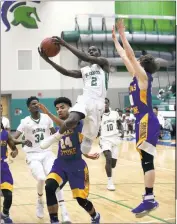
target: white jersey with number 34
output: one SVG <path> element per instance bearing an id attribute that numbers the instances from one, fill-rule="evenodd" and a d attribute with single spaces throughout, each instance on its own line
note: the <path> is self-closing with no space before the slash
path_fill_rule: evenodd
<path id="1" fill-rule="evenodd" d="M 99 98 L 102 100 L 105 99 L 108 86 L 108 74 L 97 64 L 92 64 L 91 66 L 87 66 L 82 68 L 81 71 L 83 79 L 84 84 L 83 93 L 84 96 L 96 99 L 100 99 Z"/>
<path id="2" fill-rule="evenodd" d="M 49 116 L 45 114 L 41 113 L 40 115 L 40 119 L 37 121 L 31 118 L 31 116 L 28 116 L 21 120 L 21 122 L 17 129 L 17 131 L 21 132 L 25 136 L 25 140 L 28 140 L 32 142 L 32 147 L 24 146 L 23 149 L 26 152 L 42 152 L 46 151 L 51 150 L 51 147 L 47 148 L 49 149 L 42 150 L 40 147 L 40 142 L 45 138 L 49 137 L 50 135 L 50 128 L 54 127 L 53 126 L 53 122 Z"/>
<path id="3" fill-rule="evenodd" d="M 119 120 L 119 116 L 117 112 L 118 111 L 111 111 L 108 113 L 104 113 L 102 117 L 101 126 L 101 137 L 105 137 L 117 135 L 119 133 L 118 131 L 117 124 L 117 120 Z"/>

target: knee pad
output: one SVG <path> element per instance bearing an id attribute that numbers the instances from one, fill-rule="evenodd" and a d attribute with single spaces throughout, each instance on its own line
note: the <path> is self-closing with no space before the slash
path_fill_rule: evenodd
<path id="1" fill-rule="evenodd" d="M 117 160 L 112 158 L 112 168 L 115 168 L 116 166 Z"/>
<path id="2" fill-rule="evenodd" d="M 2 193 L 4 197 L 4 202 L 3 207 L 8 210 L 11 206 L 12 202 L 12 191 L 11 191 L 7 189 L 2 189 Z"/>
<path id="3" fill-rule="evenodd" d="M 90 152 L 93 141 L 93 140 L 90 139 L 86 137 L 84 137 L 81 145 L 81 150 L 83 154 L 88 154 Z"/>
<path id="4" fill-rule="evenodd" d="M 111 161 L 112 157 L 112 154 L 110 150 L 105 150 L 107 151 L 103 151 L 103 152 L 105 156 L 105 158 L 109 160 L 110 159 Z"/>
<path id="5" fill-rule="evenodd" d="M 12 191 L 11 191 L 7 189 L 3 189 L 1 190 L 4 197 L 4 198 L 11 199 L 12 197 Z"/>
<path id="6" fill-rule="evenodd" d="M 90 212 L 92 210 L 93 206 L 93 204 L 89 201 L 86 199 L 81 198 L 77 197 L 76 199 L 79 205 L 83 208 L 88 212 Z"/>
<path id="7" fill-rule="evenodd" d="M 111 165 L 112 161 L 112 154 L 110 150 L 107 150 L 103 152 L 106 160 L 106 165 Z"/>
<path id="8" fill-rule="evenodd" d="M 144 173 L 145 173 L 151 170 L 154 170 L 154 162 L 152 161 L 150 162 L 142 162 L 142 166 Z"/>
<path id="9" fill-rule="evenodd" d="M 154 170 L 154 157 L 148 153 L 146 153 L 146 152 L 142 150 L 142 166 L 144 173 L 145 173 L 151 170 Z"/>
<path id="10" fill-rule="evenodd" d="M 56 195 L 55 193 L 57 189 L 59 186 L 56 180 L 52 179 L 48 179 L 47 178 L 45 187 L 47 202 L 47 206 L 52 206 L 56 204 L 57 204 L 57 200 Z"/>
<path id="11" fill-rule="evenodd" d="M 59 185 L 56 180 L 52 179 L 47 179 L 45 183 L 46 183 L 45 187 L 46 191 L 54 192 L 55 193 L 57 189 L 59 186 Z"/>

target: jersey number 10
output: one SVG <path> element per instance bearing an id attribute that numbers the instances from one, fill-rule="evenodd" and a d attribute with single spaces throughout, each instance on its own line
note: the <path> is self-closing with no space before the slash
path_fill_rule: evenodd
<path id="1" fill-rule="evenodd" d="M 113 124 L 108 124 L 107 127 L 107 131 L 112 131 L 113 129 Z"/>

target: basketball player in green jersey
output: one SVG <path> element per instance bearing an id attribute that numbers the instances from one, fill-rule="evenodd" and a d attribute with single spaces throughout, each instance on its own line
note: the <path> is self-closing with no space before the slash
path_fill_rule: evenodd
<path id="1" fill-rule="evenodd" d="M 82 152 L 85 154 L 89 153 L 92 145 L 93 140 L 97 137 L 101 120 L 101 115 L 103 114 L 105 106 L 104 103 L 106 95 L 107 89 L 109 69 L 109 64 L 106 58 L 101 57 L 101 50 L 94 46 L 89 47 L 87 54 L 80 51 L 67 43 L 62 39 L 58 37 L 53 37 L 53 42 L 57 45 L 61 45 L 69 50 L 81 60 L 85 61 L 91 64 L 78 70 L 68 70 L 64 68 L 50 60 L 42 50 L 38 49 L 40 56 L 53 67 L 59 72 L 64 75 L 75 78 L 82 78 L 84 84 L 83 91 L 82 95 L 78 96 L 76 104 L 71 108 L 69 116 L 63 123 L 63 124 L 58 132 L 46 139 L 41 142 L 41 148 L 45 149 L 55 142 L 61 139 L 62 135 L 65 131 L 70 129 L 76 127 L 78 123 L 81 119 L 84 119 L 84 123 L 82 133 L 84 137 L 81 148 Z"/>

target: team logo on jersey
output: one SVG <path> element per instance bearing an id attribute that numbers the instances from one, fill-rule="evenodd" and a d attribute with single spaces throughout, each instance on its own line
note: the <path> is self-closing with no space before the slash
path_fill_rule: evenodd
<path id="1" fill-rule="evenodd" d="M 10 30 L 11 29 L 11 25 L 16 26 L 20 25 L 20 24 L 24 27 L 30 29 L 37 29 L 38 27 L 37 21 L 40 22 L 40 20 L 38 16 L 36 7 L 34 7 L 27 5 L 30 2 L 5 1 L 2 3 L 1 12 L 1 17 L 3 22 L 6 27 L 6 32 Z M 13 17 L 12 21 L 8 21 L 11 19 L 7 18 L 11 16 L 12 15 Z M 40 3 L 40 1 L 31 1 L 34 3 Z M 11 14 L 8 14 L 9 11 Z"/>

